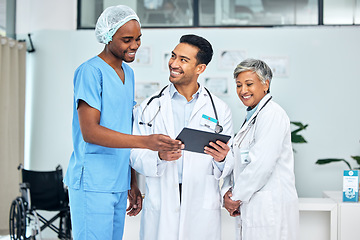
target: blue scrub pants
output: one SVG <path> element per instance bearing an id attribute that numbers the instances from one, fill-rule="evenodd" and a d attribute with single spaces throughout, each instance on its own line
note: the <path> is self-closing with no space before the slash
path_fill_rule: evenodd
<path id="1" fill-rule="evenodd" d="M 73 240 L 116 240 L 121 240 L 123 236 L 128 191 L 117 193 L 109 193 L 86 191 L 81 187 L 80 189 L 75 189 L 69 188 L 69 194 L 70 208 Z"/>

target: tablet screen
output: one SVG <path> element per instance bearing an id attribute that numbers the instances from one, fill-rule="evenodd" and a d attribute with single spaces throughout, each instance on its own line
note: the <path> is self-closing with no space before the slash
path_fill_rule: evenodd
<path id="1" fill-rule="evenodd" d="M 177 137 L 176 139 L 181 141 L 185 144 L 185 148 L 183 150 L 191 151 L 193 152 L 204 153 L 204 147 L 206 146 L 210 147 L 208 142 L 215 142 L 218 140 L 223 141 L 221 142 L 227 143 L 231 137 L 232 136 L 209 132 L 187 128 L 185 127 L 180 133 Z"/>

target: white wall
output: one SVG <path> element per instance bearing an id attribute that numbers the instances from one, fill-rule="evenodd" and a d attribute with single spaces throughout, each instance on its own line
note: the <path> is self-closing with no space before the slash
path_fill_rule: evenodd
<path id="1" fill-rule="evenodd" d="M 16 0 L 16 34 L 25 34 L 35 32 L 39 30 L 48 29 L 55 29 L 59 30 L 70 29 L 76 29 L 76 25 L 77 1 L 75 0 L 47 1 L 45 0 Z"/>
<path id="2" fill-rule="evenodd" d="M 295 146 L 295 168 L 297 189 L 301 197 L 320 197 L 323 190 L 342 190 L 342 170 L 347 168 L 343 163 L 322 166 L 314 165 L 318 158 L 336 157 L 350 160 L 350 155 L 360 155 L 359 94 L 360 84 L 358 71 L 360 51 L 358 44 L 360 37 L 359 27 L 291 27 L 269 28 L 229 28 L 143 29 L 142 46 L 150 46 L 152 50 L 152 64 L 148 66 L 134 66 L 137 82 L 158 81 L 164 86 L 168 81 L 168 73 L 162 70 L 162 57 L 164 52 L 170 52 L 178 42 L 180 35 L 188 33 L 194 33 L 205 37 L 212 43 L 216 54 L 203 76 L 224 76 L 228 78 L 230 94 L 222 97 L 229 105 L 233 111 L 235 131 L 239 129 L 244 113 L 244 108 L 235 94 L 235 86 L 232 79 L 232 70 L 222 70 L 217 67 L 220 50 L 229 49 L 247 50 L 247 57 L 276 56 L 288 56 L 290 65 L 289 76 L 285 78 L 274 78 L 271 87 L 272 96 L 287 112 L 291 120 L 310 124 L 303 134 L 309 143 Z M 46 27 L 33 31 L 33 41 L 37 52 L 28 54 L 27 119 L 30 124 L 27 127 L 27 154 L 32 169 L 52 169 L 59 163 L 66 169 L 72 149 L 71 136 L 72 101 L 72 82 L 73 72 L 79 64 L 100 52 L 104 46 L 97 43 L 92 30 L 75 31 L 72 23 L 65 29 L 54 24 L 52 30 Z M 74 12 L 72 1 L 66 1 L 70 12 Z M 46 11 L 46 9 L 33 9 L 31 16 L 36 15 L 36 11 Z M 66 14 L 57 21 L 67 19 Z"/>

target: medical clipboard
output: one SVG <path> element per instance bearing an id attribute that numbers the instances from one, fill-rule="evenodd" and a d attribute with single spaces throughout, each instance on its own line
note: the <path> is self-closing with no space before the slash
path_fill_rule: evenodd
<path id="1" fill-rule="evenodd" d="M 206 146 L 210 147 L 208 142 L 215 142 L 218 140 L 223 141 L 221 142 L 227 143 L 231 136 L 209 132 L 193 129 L 184 127 L 176 139 L 181 141 L 181 142 L 185 144 L 185 148 L 183 150 L 191 151 L 193 152 L 204 153 L 204 147 Z"/>

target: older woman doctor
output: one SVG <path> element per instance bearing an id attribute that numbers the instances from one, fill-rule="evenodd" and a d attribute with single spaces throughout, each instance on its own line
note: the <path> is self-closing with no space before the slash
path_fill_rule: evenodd
<path id="1" fill-rule="evenodd" d="M 272 78 L 272 71 L 262 60 L 246 59 L 237 66 L 234 71 L 234 77 L 236 81 L 236 87 L 238 96 L 244 105 L 248 107 L 246 118 L 240 130 L 234 139 L 233 146 L 235 157 L 235 165 L 233 173 L 225 182 L 222 188 L 224 195 L 224 206 L 229 211 L 230 215 L 236 217 L 236 238 L 244 240 L 292 240 L 298 238 L 298 222 L 299 217 L 297 193 L 295 187 L 294 164 L 291 140 L 290 122 L 286 113 L 278 104 L 273 101 L 269 91 L 270 82 Z"/>

